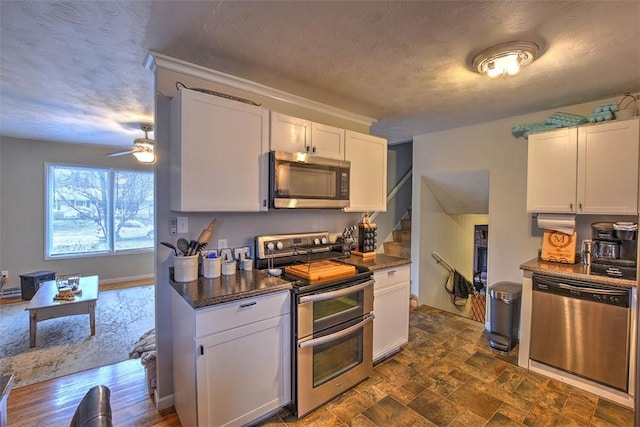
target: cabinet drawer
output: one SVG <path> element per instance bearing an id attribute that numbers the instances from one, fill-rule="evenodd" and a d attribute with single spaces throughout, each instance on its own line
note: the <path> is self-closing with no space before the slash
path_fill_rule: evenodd
<path id="1" fill-rule="evenodd" d="M 196 338 L 238 327 L 273 317 L 282 315 L 290 312 L 290 291 L 284 291 L 272 294 L 250 298 L 242 299 L 227 303 L 217 306 L 196 311 Z"/>
<path id="2" fill-rule="evenodd" d="M 410 282 L 410 265 L 402 265 L 398 266 L 376 271 L 374 273 L 374 281 L 375 279 L 374 289 L 377 289 L 391 285 L 401 282 Z"/>

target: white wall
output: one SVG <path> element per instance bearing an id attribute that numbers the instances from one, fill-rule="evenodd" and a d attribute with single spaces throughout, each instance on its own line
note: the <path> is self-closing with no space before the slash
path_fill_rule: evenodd
<path id="1" fill-rule="evenodd" d="M 437 201 L 425 183 L 425 178 L 432 174 L 464 172 L 486 169 L 490 173 L 489 212 L 488 285 L 500 281 L 521 281 L 522 273 L 518 265 L 537 256 L 541 243 L 541 235 L 532 226 L 531 215 L 526 212 L 527 140 L 511 136 L 511 129 L 514 125 L 543 121 L 556 111 L 589 115 L 595 105 L 607 101 L 618 101 L 607 99 L 479 124 L 414 137 L 413 152 L 413 170 L 412 273 L 413 279 L 412 292 L 418 295 L 420 304 L 428 304 L 447 311 L 456 312 L 454 308 L 443 294 L 443 279 L 446 275 L 430 254 L 433 250 L 444 256 L 455 256 L 454 246 L 447 236 L 455 225 L 438 206 Z M 588 226 L 595 218 L 580 218 L 578 229 L 583 231 L 579 239 L 588 238 Z"/>
<path id="2" fill-rule="evenodd" d="M 79 273 L 83 275 L 99 275 L 101 282 L 111 282 L 130 279 L 148 278 L 153 276 L 153 251 L 143 253 L 100 255 L 61 260 L 44 260 L 45 176 L 45 162 L 61 163 L 97 167 L 108 167 L 144 170 L 149 170 L 149 167 L 142 166 L 131 156 L 109 157 L 105 155 L 118 149 L 113 147 L 83 145 L 2 137 L 0 141 L 0 201 L 2 208 L 2 216 L 0 220 L 0 269 L 9 271 L 9 282 L 7 288 L 20 287 L 19 275 L 41 270 L 55 271 L 59 274 Z"/>

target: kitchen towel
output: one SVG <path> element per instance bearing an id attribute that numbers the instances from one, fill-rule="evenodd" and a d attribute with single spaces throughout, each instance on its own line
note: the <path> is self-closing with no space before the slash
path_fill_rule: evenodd
<path id="1" fill-rule="evenodd" d="M 539 228 L 556 231 L 572 236 L 576 227 L 575 220 L 575 215 L 567 214 L 538 214 L 537 219 L 537 223 Z"/>

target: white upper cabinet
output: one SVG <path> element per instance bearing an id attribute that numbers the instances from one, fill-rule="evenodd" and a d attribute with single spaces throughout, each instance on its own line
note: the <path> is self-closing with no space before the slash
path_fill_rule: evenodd
<path id="1" fill-rule="evenodd" d="M 312 150 L 313 154 L 326 158 L 341 160 L 345 160 L 345 130 L 343 129 L 313 122 L 312 125 Z"/>
<path id="2" fill-rule="evenodd" d="M 268 186 L 268 130 L 269 126 L 268 111 L 263 108 L 187 89 L 181 89 L 172 102 L 171 120 L 170 187 L 170 209 L 175 211 L 194 212 L 234 212 L 267 210 Z"/>
<path id="3" fill-rule="evenodd" d="M 270 114 L 270 149 L 273 151 L 296 152 L 308 152 L 311 148 L 311 121 L 310 121 L 271 111 Z"/>
<path id="4" fill-rule="evenodd" d="M 559 130 L 529 135 L 528 140 L 527 198 L 527 211 L 531 212 L 554 213 L 575 213 L 577 161 L 577 133 L 576 128 L 564 128 Z"/>
<path id="5" fill-rule="evenodd" d="M 527 201 L 527 211 L 532 212 L 635 215 L 638 211 L 638 169 L 640 136 L 638 118 L 577 127 L 530 135 L 528 142 Z"/>
<path id="6" fill-rule="evenodd" d="M 593 214 L 638 214 L 638 172 L 639 150 L 639 120 L 614 121 L 603 124 L 578 127 L 578 186 L 577 191 L 578 213 Z"/>
<path id="7" fill-rule="evenodd" d="M 345 133 L 344 129 L 334 127 L 313 122 L 273 111 L 271 110 L 270 149 L 274 151 L 281 151 L 295 153 L 300 152 L 332 159 L 344 160 L 344 145 Z"/>
<path id="8" fill-rule="evenodd" d="M 347 130 L 346 134 L 345 145 L 346 154 L 345 159 L 351 162 L 350 177 L 350 207 L 344 210 L 351 212 L 365 212 L 386 211 L 387 183 L 387 141 L 382 138 Z"/>

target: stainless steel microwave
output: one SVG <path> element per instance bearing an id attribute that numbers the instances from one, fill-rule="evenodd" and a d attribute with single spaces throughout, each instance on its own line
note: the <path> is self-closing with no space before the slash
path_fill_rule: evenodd
<path id="1" fill-rule="evenodd" d="M 349 207 L 350 167 L 350 162 L 313 156 L 306 153 L 292 153 L 272 151 L 269 154 L 270 165 L 269 172 L 270 198 L 270 207 L 275 208 L 342 208 Z"/>

